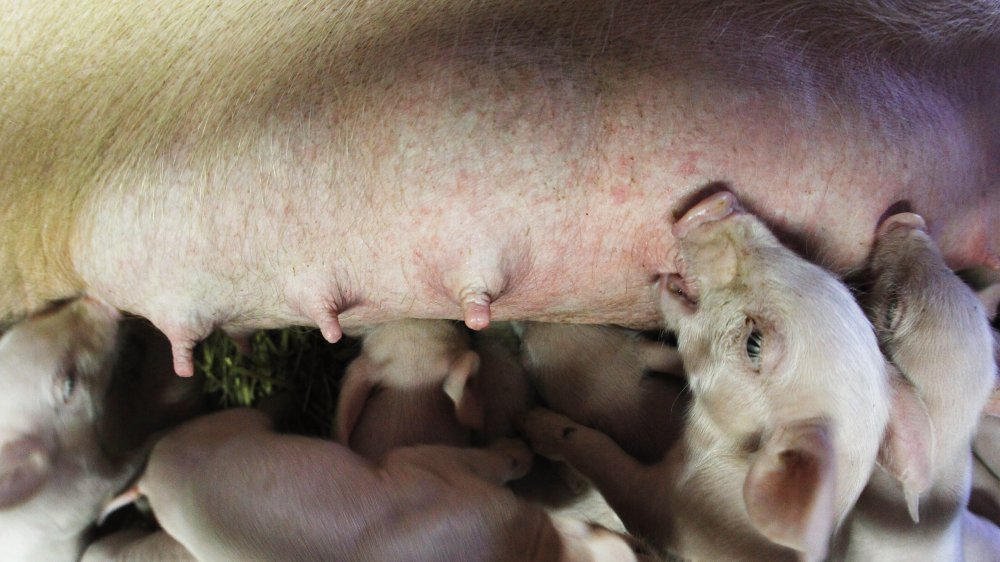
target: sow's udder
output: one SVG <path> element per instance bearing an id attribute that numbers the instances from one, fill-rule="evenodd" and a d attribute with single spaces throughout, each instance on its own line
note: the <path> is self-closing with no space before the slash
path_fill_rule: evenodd
<path id="1" fill-rule="evenodd" d="M 215 102 L 175 108 L 182 100 L 161 95 L 138 98 L 158 120 L 130 112 L 121 133 L 153 140 L 130 153 L 111 153 L 88 190 L 72 239 L 72 263 L 78 286 L 122 309 L 148 317 L 171 338 L 183 359 L 196 341 L 218 326 L 234 332 L 291 324 L 318 325 L 332 342 L 346 328 L 399 318 L 456 318 L 479 330 L 495 320 L 526 319 L 652 327 L 658 323 L 654 281 L 672 268 L 673 220 L 713 182 L 724 182 L 746 206 L 812 258 L 842 273 L 863 263 L 882 212 L 901 200 L 925 216 L 951 267 L 986 265 L 998 235 L 986 227 L 1000 209 L 987 136 L 998 127 L 971 130 L 964 105 L 946 104 L 926 110 L 928 96 L 940 95 L 935 75 L 897 89 L 891 70 L 864 77 L 814 51 L 790 50 L 815 59 L 801 62 L 771 43 L 774 22 L 728 37 L 739 20 L 711 30 L 711 18 L 680 21 L 668 8 L 655 5 L 596 14 L 594 20 L 560 16 L 570 5 L 550 12 L 520 14 L 522 25 L 497 28 L 489 6 L 450 22 L 445 12 L 433 22 L 385 18 L 427 28 L 392 30 L 358 57 L 341 57 L 337 46 L 309 44 L 317 37 L 284 37 L 287 53 L 247 47 L 234 52 L 273 57 L 264 64 L 229 54 L 212 58 L 223 68 L 186 77 L 165 72 L 169 85 L 189 91 L 231 65 L 241 80 L 211 85 Z M 273 98 L 244 89 L 288 66 L 298 73 Z M 153 57 L 144 66 L 173 68 Z M 235 20 L 233 34 L 253 23 Z M 886 90 L 894 92 L 891 106 L 882 102 Z"/>

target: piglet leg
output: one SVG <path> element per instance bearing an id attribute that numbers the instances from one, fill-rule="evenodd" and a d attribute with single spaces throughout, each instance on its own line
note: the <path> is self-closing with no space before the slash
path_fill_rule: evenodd
<path id="1" fill-rule="evenodd" d="M 387 465 L 401 462 L 421 465 L 442 474 L 447 474 L 455 472 L 456 467 L 475 474 L 486 481 L 500 485 L 525 476 L 532 466 L 532 453 L 521 441 L 510 439 L 501 439 L 485 449 L 464 448 L 445 446 L 424 446 L 403 448 L 390 452 L 386 461 Z"/>
<path id="2" fill-rule="evenodd" d="M 561 460 L 567 462 L 592 482 L 630 530 L 651 536 L 657 535 L 651 527 L 655 524 L 657 510 L 667 509 L 663 498 L 650 497 L 650 490 L 664 490 L 664 483 L 655 480 L 662 477 L 656 469 L 658 465 L 648 466 L 642 465 L 618 446 L 613 440 L 603 433 L 579 424 L 564 416 L 543 408 L 537 408 L 526 415 L 523 421 L 523 430 L 532 447 L 537 453 L 554 460 Z"/>

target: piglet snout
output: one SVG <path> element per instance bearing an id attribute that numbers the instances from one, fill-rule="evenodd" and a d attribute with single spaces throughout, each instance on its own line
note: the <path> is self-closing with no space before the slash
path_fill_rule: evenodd
<path id="1" fill-rule="evenodd" d="M 718 221 L 742 209 L 733 194 L 727 191 L 722 191 L 711 195 L 702 200 L 684 214 L 672 227 L 672 234 L 677 238 L 681 239 L 685 237 L 693 230 L 705 224 Z"/>
<path id="2" fill-rule="evenodd" d="M 909 212 L 897 213 L 886 218 L 878 227 L 876 233 L 876 237 L 881 237 L 898 228 L 903 227 L 919 230 L 926 232 L 927 226 L 923 217 L 915 213 Z"/>

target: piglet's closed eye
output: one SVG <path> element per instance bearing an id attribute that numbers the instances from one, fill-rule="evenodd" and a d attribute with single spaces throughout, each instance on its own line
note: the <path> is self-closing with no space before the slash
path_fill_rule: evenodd
<path id="1" fill-rule="evenodd" d="M 802 560 L 823 560 L 827 552 L 827 543 L 833 530 L 836 469 L 832 444 L 826 428 L 821 422 L 809 421 L 780 428 L 763 446 L 753 463 L 744 483 L 743 495 L 751 521 L 758 531 L 773 542 L 800 551 Z"/>

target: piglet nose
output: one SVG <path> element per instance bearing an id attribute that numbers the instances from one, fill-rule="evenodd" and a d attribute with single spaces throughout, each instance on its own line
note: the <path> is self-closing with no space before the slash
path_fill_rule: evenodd
<path id="1" fill-rule="evenodd" d="M 926 223 L 922 216 L 918 214 L 910 212 L 902 212 L 887 217 L 877 228 L 876 236 L 880 237 L 899 227 L 905 227 L 926 232 L 927 228 Z"/>
<path id="2" fill-rule="evenodd" d="M 691 231 L 702 225 L 720 220 L 732 214 L 741 208 L 734 195 L 726 190 L 711 195 L 698 203 L 684 214 L 672 227 L 672 233 L 677 238 L 684 238 Z"/>

